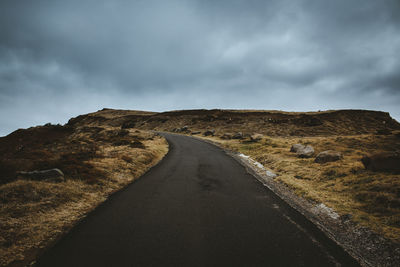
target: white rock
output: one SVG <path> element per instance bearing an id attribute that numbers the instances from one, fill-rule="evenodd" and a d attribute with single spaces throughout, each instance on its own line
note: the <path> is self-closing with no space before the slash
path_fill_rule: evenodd
<path id="1" fill-rule="evenodd" d="M 277 174 L 276 174 L 272 172 L 267 170 L 266 173 L 267 176 L 273 179 L 277 177 Z"/>

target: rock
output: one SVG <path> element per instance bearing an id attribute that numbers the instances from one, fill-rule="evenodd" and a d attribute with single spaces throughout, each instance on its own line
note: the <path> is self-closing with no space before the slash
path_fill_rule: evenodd
<path id="1" fill-rule="evenodd" d="M 200 134 L 202 132 L 198 131 L 194 131 L 190 133 L 193 135 Z"/>
<path id="2" fill-rule="evenodd" d="M 315 152 L 312 146 L 308 145 L 303 148 L 305 149 L 300 150 L 296 153 L 299 158 L 309 158 L 313 156 Z"/>
<path id="3" fill-rule="evenodd" d="M 343 155 L 339 152 L 331 150 L 327 150 L 329 151 L 324 151 L 319 153 L 315 159 L 315 162 L 318 163 L 322 163 L 331 162 L 339 160 L 343 158 Z"/>
<path id="4" fill-rule="evenodd" d="M 386 171 L 400 173 L 400 152 L 383 152 L 385 153 L 381 153 L 373 154 L 368 156 L 364 156 L 361 160 L 365 168 L 369 170 L 376 171 Z"/>
<path id="5" fill-rule="evenodd" d="M 300 149 L 304 149 L 305 147 L 304 145 L 300 144 L 295 144 L 291 146 L 290 152 L 292 152 L 297 153 Z"/>
<path id="6" fill-rule="evenodd" d="M 308 145 L 303 148 L 298 150 L 296 153 L 299 158 L 309 158 L 313 156 L 315 152 L 313 147 L 309 145 Z"/>
<path id="7" fill-rule="evenodd" d="M 170 131 L 174 132 L 178 132 L 176 133 L 185 132 L 190 132 L 189 128 L 187 127 L 189 126 L 184 126 L 180 128 L 175 128 Z"/>
<path id="8" fill-rule="evenodd" d="M 315 152 L 313 147 L 309 145 L 303 146 L 305 145 L 299 144 L 295 144 L 291 146 L 290 152 L 296 153 L 298 157 L 303 158 L 309 158 L 313 156 Z"/>
<path id="9" fill-rule="evenodd" d="M 62 171 L 60 169 L 54 168 L 55 169 L 43 170 L 39 171 L 37 170 L 29 172 L 21 171 L 17 173 L 17 177 L 25 179 L 36 180 L 40 181 L 45 180 L 56 182 L 60 182 L 64 181 L 64 175 Z"/>
<path id="10" fill-rule="evenodd" d="M 189 131 L 188 125 L 187 127 L 186 125 L 184 126 L 180 129 L 180 132 L 185 132 Z"/>
<path id="11" fill-rule="evenodd" d="M 266 173 L 266 174 L 268 177 L 273 179 L 277 177 L 277 174 L 276 174 L 272 172 L 267 170 Z"/>
<path id="12" fill-rule="evenodd" d="M 243 133 L 242 132 L 239 132 L 235 133 L 232 137 L 232 139 L 243 139 Z"/>
<path id="13" fill-rule="evenodd" d="M 221 136 L 221 139 L 228 140 L 232 139 L 233 135 L 230 133 L 223 133 L 225 134 Z"/>
<path id="14" fill-rule="evenodd" d="M 263 136 L 262 134 L 258 134 L 256 133 L 250 136 L 250 140 L 253 142 L 257 142 L 261 140 Z"/>
<path id="15" fill-rule="evenodd" d="M 214 136 L 215 132 L 215 130 L 207 130 L 202 134 L 205 136 Z"/>

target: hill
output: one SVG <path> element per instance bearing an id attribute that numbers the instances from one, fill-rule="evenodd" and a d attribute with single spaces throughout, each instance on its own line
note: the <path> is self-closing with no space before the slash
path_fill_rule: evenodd
<path id="1" fill-rule="evenodd" d="M 400 130 L 400 124 L 390 117 L 389 113 L 376 111 L 358 110 L 345 110 L 314 112 L 287 112 L 275 111 L 221 110 L 187 110 L 156 113 L 105 109 L 100 111 L 77 117 L 70 120 L 67 124 L 72 126 L 87 125 L 99 126 L 104 124 L 128 128 L 133 127 L 147 130 L 166 131 L 171 131 L 176 128 L 180 128 L 187 125 L 191 131 L 203 131 L 206 129 L 215 129 L 217 135 L 227 132 L 241 132 L 250 134 L 254 132 L 270 136 L 318 136 L 341 135 L 374 134 L 378 132 L 384 132 L 396 130 Z"/>
<path id="2" fill-rule="evenodd" d="M 135 129 L 123 129 L 106 124 L 96 127 L 88 125 L 77 127 L 46 124 L 47 125 L 18 130 L 0 139 L 0 267 L 11 263 L 15 266 L 24 266 L 34 259 L 43 249 L 52 244 L 88 213 L 105 200 L 113 193 L 119 190 L 139 177 L 151 167 L 161 160 L 168 150 L 168 146 L 165 139 L 151 132 Z M 44 177 L 34 174 L 39 171 L 57 174 L 57 177 Z M 55 167 L 61 171 L 54 171 Z"/>

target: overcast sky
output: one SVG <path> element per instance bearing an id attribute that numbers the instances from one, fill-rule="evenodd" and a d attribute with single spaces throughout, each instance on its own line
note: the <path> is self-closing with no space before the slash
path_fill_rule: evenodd
<path id="1" fill-rule="evenodd" d="M 159 111 L 201 108 L 269 109 L 296 111 L 358 108 L 388 111 L 395 119 L 400 120 L 400 0 L 337 0 L 333 1 L 291 0 L 200 0 L 196 1 L 172 0 L 164 1 L 140 0 L 134 1 L 114 0 L 70 0 L 66 1 L 48 0 L 0 0 L 0 136 L 17 129 L 47 123 L 65 123 L 69 118 L 106 107 L 114 108 Z"/>

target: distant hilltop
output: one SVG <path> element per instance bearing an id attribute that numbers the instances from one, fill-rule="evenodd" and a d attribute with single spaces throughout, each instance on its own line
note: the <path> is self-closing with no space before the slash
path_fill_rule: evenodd
<path id="1" fill-rule="evenodd" d="M 192 131 L 202 131 L 208 129 L 214 129 L 217 134 L 240 131 L 244 133 L 258 133 L 273 136 L 315 136 L 338 135 L 379 134 L 384 134 L 396 130 L 400 130 L 400 124 L 386 112 L 365 110 L 334 110 L 315 112 L 296 112 L 253 110 L 228 110 L 216 109 L 180 110 L 164 112 L 155 112 L 109 109 L 105 108 L 96 112 L 83 115 L 70 119 L 67 125 L 77 127 L 110 125 L 125 128 L 136 128 L 145 130 L 168 131 L 186 126 Z"/>

